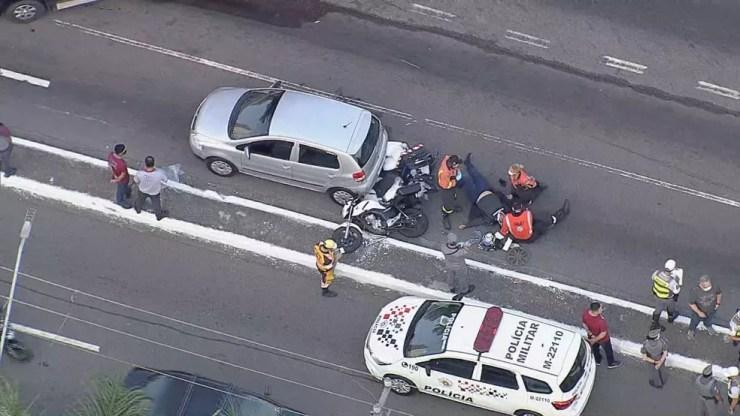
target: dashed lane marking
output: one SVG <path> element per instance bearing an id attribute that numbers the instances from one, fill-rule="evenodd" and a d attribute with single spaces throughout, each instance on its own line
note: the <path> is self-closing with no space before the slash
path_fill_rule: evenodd
<path id="1" fill-rule="evenodd" d="M 380 113 L 389 114 L 404 119 L 410 120 L 414 118 L 411 114 L 370 103 L 360 100 L 326 92 L 303 85 L 286 81 L 270 76 L 210 60 L 189 54 L 138 41 L 76 24 L 55 19 L 55 24 L 65 27 L 77 29 L 84 33 L 112 41 L 184 60 L 263 81 L 272 84 L 280 81 L 285 88 L 303 91 L 349 103 Z"/>
<path id="2" fill-rule="evenodd" d="M 139 214 L 116 205 L 113 201 L 43 183 L 18 176 L 12 176 L 3 181 L 0 186 L 28 194 L 41 199 L 54 201 L 84 211 L 144 225 L 177 236 L 189 237 L 210 244 L 215 244 L 267 256 L 276 260 L 294 264 L 315 270 L 315 259 L 313 255 L 293 250 L 223 230 L 218 230 L 176 219 L 168 218 L 158 222 L 152 214 Z M 439 299 L 450 299 L 449 293 L 403 280 L 391 275 L 341 263 L 336 267 L 339 275 L 362 284 L 371 285 L 421 297 Z M 680 369 L 697 373 L 710 363 L 671 352 L 665 364 Z M 642 357 L 640 344 L 627 340 L 612 338 L 615 346 L 621 353 L 638 359 Z M 571 330 L 580 334 L 585 334 L 582 328 L 507 308 L 505 310 Z M 469 297 L 468 302 L 488 306 L 492 305 Z M 727 370 L 718 367 L 717 375 Z M 152 342 L 146 338 L 142 341 Z"/>
<path id="3" fill-rule="evenodd" d="M 740 100 L 740 92 L 736 90 L 724 87 L 711 83 L 703 81 L 699 81 L 698 84 L 697 89 L 712 93 L 718 95 L 736 100 Z"/>
<path id="4" fill-rule="evenodd" d="M 411 10 L 409 11 L 419 14 L 439 19 L 445 21 L 449 22 L 457 16 L 454 14 L 441 10 L 419 4 L 413 2 Z"/>
<path id="5" fill-rule="evenodd" d="M 21 73 L 10 70 L 4 68 L 0 68 L 0 76 L 22 82 L 26 82 L 30 84 L 46 88 L 48 88 L 50 84 L 50 81 L 44 79 Z"/>
<path id="6" fill-rule="evenodd" d="M 603 56 L 603 61 L 605 65 L 610 67 L 631 72 L 638 74 L 643 74 L 647 67 L 647 66 L 641 64 L 620 59 L 608 56 Z"/>
<path id="7" fill-rule="evenodd" d="M 527 44 L 529 45 L 546 49 L 549 48 L 549 40 L 537 37 L 520 32 L 511 30 L 506 30 L 505 38 L 515 41 Z"/>

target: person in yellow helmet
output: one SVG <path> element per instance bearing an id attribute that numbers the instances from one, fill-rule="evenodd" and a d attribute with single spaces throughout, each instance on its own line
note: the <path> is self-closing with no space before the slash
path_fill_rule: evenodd
<path id="1" fill-rule="evenodd" d="M 316 260 L 316 266 L 321 275 L 321 282 L 322 296 L 331 297 L 337 296 L 337 293 L 329 289 L 334 279 L 334 270 L 343 252 L 342 248 L 338 248 L 336 242 L 330 239 L 318 242 L 313 246 L 313 250 Z"/>

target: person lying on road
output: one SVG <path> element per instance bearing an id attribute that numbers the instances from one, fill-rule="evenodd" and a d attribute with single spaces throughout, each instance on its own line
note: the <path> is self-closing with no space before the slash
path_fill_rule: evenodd
<path id="1" fill-rule="evenodd" d="M 472 162 L 470 152 L 465 159 L 464 165 L 468 173 L 469 181 L 463 188 L 471 204 L 467 222 L 459 226 L 460 229 L 481 225 L 493 225 L 498 223 L 498 215 L 506 209 L 508 203 L 504 194 L 500 191 L 495 190 Z"/>

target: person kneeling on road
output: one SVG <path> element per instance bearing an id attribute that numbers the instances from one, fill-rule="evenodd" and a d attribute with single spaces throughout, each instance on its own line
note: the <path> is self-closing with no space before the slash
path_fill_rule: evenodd
<path id="1" fill-rule="evenodd" d="M 510 189 L 508 193 L 513 201 L 518 201 L 528 206 L 548 187 L 536 180 L 534 176 L 529 175 L 522 164 L 515 163 L 511 165 L 508 171 Z M 506 186 L 506 180 L 498 180 L 502 186 Z"/>
<path id="2" fill-rule="evenodd" d="M 533 242 L 543 235 L 569 214 L 569 202 L 566 198 L 562 207 L 550 216 L 550 221 L 543 221 L 533 218 L 532 212 L 519 201 L 513 202 L 511 212 L 504 214 L 500 220 L 500 233 L 504 238 L 509 235 L 517 242 Z"/>
<path id="3" fill-rule="evenodd" d="M 466 167 L 469 179 L 468 184 L 463 188 L 472 205 L 466 223 L 459 226 L 460 229 L 481 225 L 493 225 L 498 223 L 498 215 L 504 211 L 508 205 L 505 195 L 501 192 L 494 189 L 472 162 L 470 153 L 465 158 L 464 166 Z"/>

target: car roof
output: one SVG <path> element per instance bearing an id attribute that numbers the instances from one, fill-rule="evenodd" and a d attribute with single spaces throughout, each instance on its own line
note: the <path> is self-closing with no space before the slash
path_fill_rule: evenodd
<path id="1" fill-rule="evenodd" d="M 565 366 L 572 362 L 577 351 L 573 352 L 574 343 L 580 343 L 580 336 L 571 330 L 556 326 L 533 317 L 498 308 L 466 303 L 456 318 L 447 343 L 447 350 L 465 354 L 480 355 L 485 358 L 544 373 L 557 377 L 570 368 Z"/>
<path id="2" fill-rule="evenodd" d="M 249 392 L 232 385 L 187 372 L 174 370 L 159 370 L 135 367 L 127 375 L 123 383 L 127 388 L 145 390 L 150 395 L 152 416 L 158 416 L 163 413 L 169 415 L 176 415 L 180 411 L 185 403 L 186 408 L 193 407 L 199 409 L 212 405 L 216 408 L 220 407 L 223 396 L 230 394 L 260 400 L 269 404 L 296 415 L 304 414 L 281 405 L 270 399 L 266 398 L 261 395 Z M 173 394 L 178 392 L 181 386 L 187 383 L 194 383 L 194 388 L 212 389 L 213 395 L 198 395 L 199 400 L 211 400 L 215 398 L 218 402 L 210 403 L 194 403 L 192 395 L 185 395 L 181 397 Z M 183 393 L 190 389 L 182 388 Z M 151 384 L 153 389 L 146 390 Z"/>
<path id="3" fill-rule="evenodd" d="M 356 136 L 361 135 L 363 139 L 369 129 L 371 113 L 367 110 L 329 98 L 290 90 L 285 90 L 274 112 L 269 131 L 269 135 L 291 138 L 348 153 L 354 153 L 363 141 L 352 140 Z"/>

